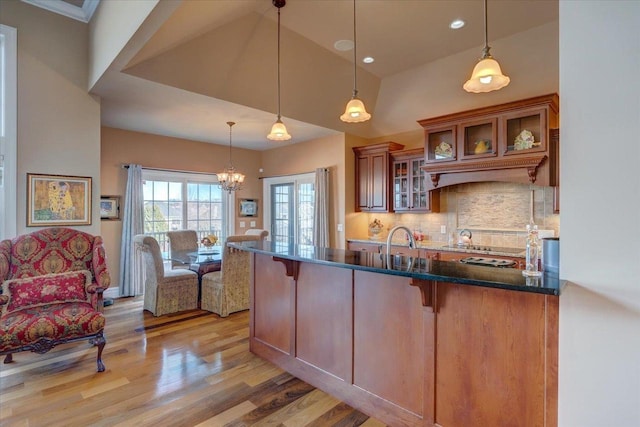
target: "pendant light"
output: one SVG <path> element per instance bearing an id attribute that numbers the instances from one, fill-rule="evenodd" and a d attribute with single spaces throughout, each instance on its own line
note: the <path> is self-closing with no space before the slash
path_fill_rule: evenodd
<path id="1" fill-rule="evenodd" d="M 231 192 L 241 189 L 245 179 L 245 175 L 236 170 L 232 163 L 232 127 L 236 123 L 231 121 L 226 123 L 229 127 L 229 164 L 227 168 L 225 168 L 223 172 L 217 174 L 218 182 L 218 186 L 225 191 Z"/>
<path id="2" fill-rule="evenodd" d="M 285 141 L 291 139 L 291 135 L 287 131 L 286 127 L 281 119 L 280 98 L 280 30 L 280 9 L 286 5 L 286 0 L 272 0 L 273 5 L 278 9 L 278 16 L 277 61 L 277 87 L 278 95 L 277 118 L 276 122 L 273 125 L 271 131 L 267 136 L 268 140 L 281 141 Z"/>
<path id="3" fill-rule="evenodd" d="M 367 112 L 363 102 L 357 97 L 358 92 L 357 89 L 357 54 L 356 31 L 356 2 L 353 0 L 353 40 L 354 44 L 353 49 L 354 63 L 354 85 L 352 99 L 347 103 L 344 114 L 339 117 L 343 122 L 350 123 L 357 123 L 366 121 L 370 119 L 372 115 Z"/>
<path id="4" fill-rule="evenodd" d="M 484 0 L 484 16 L 485 38 L 485 45 L 480 59 L 474 68 L 471 78 L 463 85 L 464 90 L 468 92 L 479 93 L 488 92 L 501 89 L 509 84 L 510 80 L 508 76 L 503 75 L 499 63 L 491 56 L 488 44 L 487 13 L 487 0 Z"/>

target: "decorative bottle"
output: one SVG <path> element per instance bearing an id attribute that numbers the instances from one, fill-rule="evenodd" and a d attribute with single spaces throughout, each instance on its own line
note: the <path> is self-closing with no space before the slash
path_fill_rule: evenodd
<path id="1" fill-rule="evenodd" d="M 539 258 L 541 250 L 540 241 L 538 237 L 538 226 L 534 224 L 528 224 L 527 227 L 526 256 L 526 267 L 523 271 L 523 275 L 528 276 L 539 276 L 542 274 L 539 268 Z"/>

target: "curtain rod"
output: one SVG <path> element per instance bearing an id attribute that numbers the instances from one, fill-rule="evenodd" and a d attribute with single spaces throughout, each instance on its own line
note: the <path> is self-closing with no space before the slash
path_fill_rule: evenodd
<path id="1" fill-rule="evenodd" d="M 218 175 L 215 173 L 211 173 L 192 171 L 183 170 L 171 169 L 156 168 L 150 167 L 146 167 L 142 166 L 142 169 L 147 170 L 166 172 L 184 173 L 191 174 L 213 175 Z M 124 169 L 129 169 L 129 165 L 127 164 L 123 164 L 122 167 Z"/>
<path id="2" fill-rule="evenodd" d="M 317 169 L 316 170 L 305 172 L 293 173 L 289 174 L 275 175 L 259 177 L 258 179 L 262 180 L 263 179 L 276 178 L 292 176 L 307 174 L 315 173 Z M 329 171 L 331 169 L 327 168 L 317 168 L 325 171 Z"/>

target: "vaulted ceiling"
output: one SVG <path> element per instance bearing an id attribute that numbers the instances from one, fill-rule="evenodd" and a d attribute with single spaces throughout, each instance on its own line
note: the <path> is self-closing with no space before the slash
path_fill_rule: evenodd
<path id="1" fill-rule="evenodd" d="M 484 3 L 479 0 L 357 0 L 357 71 L 359 95 L 373 116 L 371 121 L 360 124 L 345 124 L 338 119 L 353 90 L 353 50 L 341 51 L 333 47 L 336 41 L 353 39 L 353 2 L 349 0 L 289 0 L 281 10 L 282 33 L 281 42 L 282 115 L 295 143 L 339 132 L 345 132 L 367 138 L 418 130 L 417 120 L 463 110 L 558 91 L 558 0 L 488 0 L 488 38 L 493 53 L 513 82 L 507 88 L 487 94 L 470 94 L 461 89 L 481 53 L 484 42 Z M 128 55 L 115 63 L 91 90 L 102 97 L 102 122 L 108 126 L 224 144 L 228 139 L 227 121 L 234 120 L 234 145 L 264 150 L 275 145 L 266 138 L 277 111 L 277 10 L 270 0 L 231 0 L 197 1 L 171 1 L 172 11 L 160 25 L 143 24 L 150 35 L 129 48 Z M 450 22 L 457 18 L 465 20 L 467 25 L 458 30 L 449 29 Z M 366 55 L 376 59 L 371 65 L 361 62 Z"/>

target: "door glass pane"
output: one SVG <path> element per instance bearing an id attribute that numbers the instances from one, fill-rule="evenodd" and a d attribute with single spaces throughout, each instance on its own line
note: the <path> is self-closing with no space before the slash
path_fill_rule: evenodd
<path id="1" fill-rule="evenodd" d="M 313 243 L 314 202 L 314 183 L 303 183 L 298 185 L 298 201 L 296 205 L 297 209 L 297 215 L 298 239 L 297 243 L 307 245 L 312 245 Z"/>
<path id="2" fill-rule="evenodd" d="M 285 243 L 294 243 L 293 223 L 290 221 L 294 218 L 293 211 L 294 202 L 293 199 L 293 183 L 271 185 L 272 234 L 272 240 Z"/>

